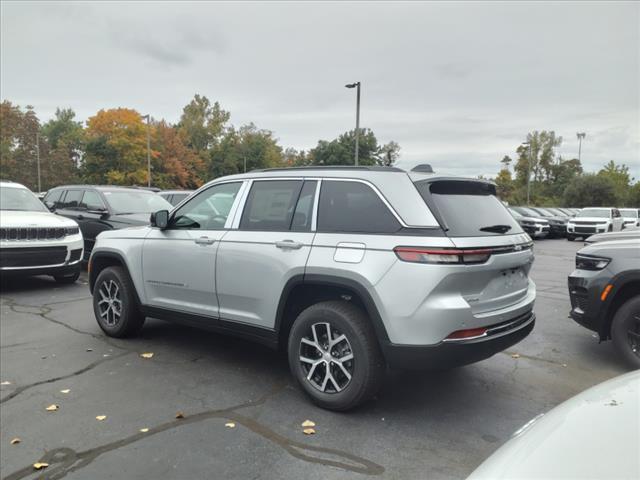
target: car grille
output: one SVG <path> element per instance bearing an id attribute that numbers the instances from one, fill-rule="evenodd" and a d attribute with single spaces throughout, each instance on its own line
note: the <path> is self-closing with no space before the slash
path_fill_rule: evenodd
<path id="1" fill-rule="evenodd" d="M 4 248 L 0 249 L 0 268 L 15 267 L 29 267 L 53 265 L 64 264 L 67 253 L 67 248 L 63 246 L 59 247 L 19 248 Z"/>
<path id="2" fill-rule="evenodd" d="M 594 227 L 590 227 L 576 226 L 573 230 L 577 233 L 594 233 L 596 232 L 596 228 Z"/>
<path id="3" fill-rule="evenodd" d="M 9 241 L 23 241 L 50 240 L 61 239 L 68 235 L 73 235 L 79 233 L 78 227 L 71 227 L 67 228 L 63 227 L 5 227 L 0 229 L 0 240 Z"/>
<path id="4" fill-rule="evenodd" d="M 588 301 L 587 292 L 585 288 L 581 287 L 573 287 L 572 289 L 570 285 L 570 300 L 572 308 L 573 309 L 579 308 L 582 312 L 586 312 L 588 305 Z"/>
<path id="5" fill-rule="evenodd" d="M 575 225 L 578 226 L 597 225 L 598 222 L 592 221 L 574 221 Z"/>

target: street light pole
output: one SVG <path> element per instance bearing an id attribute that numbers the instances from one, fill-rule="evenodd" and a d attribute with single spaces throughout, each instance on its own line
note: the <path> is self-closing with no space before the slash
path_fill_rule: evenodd
<path id="1" fill-rule="evenodd" d="M 42 192 L 41 185 L 41 178 L 40 157 L 39 136 L 39 132 L 37 132 L 36 135 L 36 143 L 37 165 L 37 175 L 38 189 L 38 193 Z"/>
<path id="2" fill-rule="evenodd" d="M 355 144 L 355 165 L 358 166 L 359 164 L 359 129 L 360 107 L 360 96 L 361 82 L 357 82 L 345 85 L 346 88 L 357 88 L 357 98 L 356 121 Z"/>
<path id="3" fill-rule="evenodd" d="M 530 177 L 531 161 L 532 151 L 531 142 L 529 141 L 527 142 L 523 142 L 522 145 L 524 146 L 528 146 L 529 152 L 528 156 L 527 169 L 527 206 L 531 205 L 530 204 Z"/>
<path id="4" fill-rule="evenodd" d="M 581 144 L 583 139 L 585 138 L 586 134 L 585 132 L 580 132 L 576 134 L 579 141 L 579 157 L 578 159 L 580 163 L 581 161 Z"/>
<path id="5" fill-rule="evenodd" d="M 148 187 L 151 187 L 151 164 L 150 160 L 151 156 L 150 155 L 150 116 L 151 115 L 147 114 L 142 116 L 142 118 L 146 118 L 147 122 L 147 159 L 148 181 Z"/>

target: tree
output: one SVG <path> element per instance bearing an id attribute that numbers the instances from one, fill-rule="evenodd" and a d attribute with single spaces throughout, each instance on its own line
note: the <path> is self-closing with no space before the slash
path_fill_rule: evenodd
<path id="1" fill-rule="evenodd" d="M 507 202 L 511 203 L 514 190 L 513 180 L 511 173 L 506 166 L 501 169 L 495 179 L 497 194 L 500 199 Z"/>
<path id="2" fill-rule="evenodd" d="M 638 181 L 630 188 L 626 206 L 634 208 L 640 208 L 640 181 Z"/>
<path id="3" fill-rule="evenodd" d="M 502 165 L 503 163 L 503 168 L 507 170 L 508 172 L 511 162 L 512 164 L 512 159 L 507 155 L 505 155 L 501 161 Z"/>
<path id="4" fill-rule="evenodd" d="M 154 125 L 153 149 L 156 153 L 153 159 L 153 185 L 160 188 L 167 189 L 173 188 L 192 189 L 200 187 L 206 178 L 206 168 L 204 163 L 194 150 L 187 147 L 177 129 L 162 120 Z"/>
<path id="5" fill-rule="evenodd" d="M 595 207 L 602 206 L 610 206 L 615 205 L 617 199 L 616 197 L 615 186 L 612 180 L 606 177 L 594 174 L 586 174 L 574 178 L 567 187 L 564 193 L 564 204 L 571 207 L 586 207 L 591 206 Z"/>
<path id="6" fill-rule="evenodd" d="M 598 172 L 598 176 L 610 179 L 614 186 L 616 195 L 616 200 L 615 205 L 624 205 L 627 203 L 631 182 L 632 180 L 629 173 L 629 169 L 625 164 L 617 165 L 612 159 Z"/>
<path id="7" fill-rule="evenodd" d="M 27 106 L 25 111 L 8 101 L 3 101 L 0 105 L 0 176 L 21 183 L 33 190 L 37 190 L 37 144 L 40 125 L 32 106 Z"/>
<path id="8" fill-rule="evenodd" d="M 311 150 L 312 162 L 315 165 L 353 165 L 355 161 L 354 157 L 355 153 L 355 130 L 352 130 L 342 134 L 338 138 L 331 141 L 320 140 L 315 148 Z M 378 145 L 377 139 L 374 133 L 369 129 L 360 129 L 359 142 L 359 165 L 390 165 L 394 163 L 399 155 L 400 146 L 397 143 L 392 141 L 382 147 Z"/>
<path id="9" fill-rule="evenodd" d="M 188 105 L 184 107 L 183 112 L 178 127 L 184 139 L 186 145 L 200 154 L 211 149 L 217 144 L 224 132 L 228 121 L 230 117 L 230 113 L 222 109 L 219 103 L 215 102 L 213 106 L 207 97 L 196 94 Z"/>
<path id="10" fill-rule="evenodd" d="M 70 109 L 56 109 L 55 117 L 43 125 L 41 129 L 41 157 L 43 161 L 43 185 L 48 188 L 65 183 L 75 183 L 79 178 L 79 168 L 82 158 L 85 144 L 84 131 L 82 123 L 74 120 L 75 112 Z"/>
<path id="11" fill-rule="evenodd" d="M 562 144 L 562 137 L 556 136 L 554 131 L 540 131 L 542 132 L 534 131 L 527 135 L 527 141 L 530 145 L 521 145 L 517 148 L 518 158 L 514 168 L 516 175 L 516 179 L 520 185 L 526 184 L 528 170 L 532 176 L 532 182 L 538 182 L 550 179 L 555 161 L 555 148 Z"/>
<path id="12" fill-rule="evenodd" d="M 101 110 L 94 116 L 89 118 L 86 131 L 87 141 L 85 160 L 83 166 L 83 173 L 86 181 L 93 183 L 125 185 L 147 184 L 147 159 L 146 127 L 139 113 L 131 109 L 117 108 L 108 110 Z M 158 152 L 151 152 L 154 158 L 158 157 Z"/>

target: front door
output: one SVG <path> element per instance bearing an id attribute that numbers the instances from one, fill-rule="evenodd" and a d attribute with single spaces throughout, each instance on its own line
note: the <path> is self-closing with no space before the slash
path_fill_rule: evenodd
<path id="1" fill-rule="evenodd" d="M 142 267 L 147 304 L 151 306 L 195 314 L 208 317 L 218 317 L 218 304 L 215 281 L 216 255 L 221 239 L 225 234 L 229 215 L 242 182 L 233 182 L 215 185 L 201 192 L 172 214 L 167 228 L 163 230 L 154 227 L 143 244 Z"/>
<path id="2" fill-rule="evenodd" d="M 303 274 L 313 241 L 312 217 L 317 181 L 288 180 L 253 180 L 237 229 L 230 230 L 223 239 L 218 250 L 216 274 L 218 298 L 220 302 L 220 317 L 225 320 L 246 323 L 259 327 L 274 328 L 277 309 L 281 294 L 288 280 L 294 276 Z"/>

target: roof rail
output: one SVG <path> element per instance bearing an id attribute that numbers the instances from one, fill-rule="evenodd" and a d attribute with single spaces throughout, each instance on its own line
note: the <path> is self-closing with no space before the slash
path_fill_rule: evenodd
<path id="1" fill-rule="evenodd" d="M 434 173 L 434 172 L 430 164 L 419 164 L 411 169 L 412 172 L 427 173 Z"/>
<path id="2" fill-rule="evenodd" d="M 398 172 L 403 172 L 405 171 L 396 167 L 378 166 L 347 166 L 310 166 L 288 167 L 281 167 L 262 169 L 255 169 L 250 171 L 249 173 L 260 172 L 283 171 L 315 170 L 343 170 L 350 171 L 348 170 L 371 171 Z"/>

